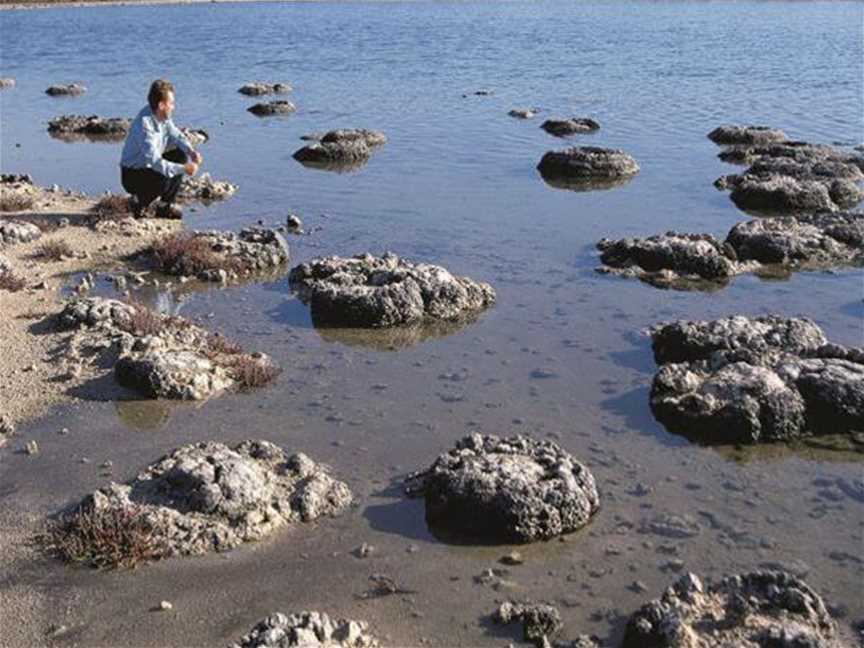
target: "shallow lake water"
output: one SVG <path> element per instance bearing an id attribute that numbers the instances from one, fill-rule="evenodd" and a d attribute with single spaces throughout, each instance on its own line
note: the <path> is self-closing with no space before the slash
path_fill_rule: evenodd
<path id="1" fill-rule="evenodd" d="M 666 432 L 647 407 L 654 366 L 645 329 L 663 320 L 768 313 L 812 317 L 835 342 L 860 345 L 864 338 L 861 269 L 797 274 L 784 281 L 745 276 L 712 293 L 662 291 L 642 283 L 594 274 L 597 239 L 678 230 L 724 233 L 746 218 L 711 182 L 736 168 L 722 163 L 706 134 L 722 122 L 781 126 L 791 138 L 850 146 L 862 143 L 862 3 L 853 2 L 704 2 L 527 3 L 263 3 L 71 8 L 0 12 L 0 76 L 14 76 L 18 87 L 0 93 L 0 169 L 89 192 L 119 191 L 119 144 L 61 142 L 46 135 L 46 120 L 63 113 L 134 116 L 152 79 L 165 75 L 177 86 L 177 124 L 207 129 L 205 171 L 241 185 L 234 199 L 187 213 L 187 226 L 237 229 L 260 221 L 280 225 L 290 211 L 301 215 L 310 234 L 290 239 L 292 264 L 325 254 L 392 251 L 494 284 L 498 305 L 464 328 L 403 336 L 317 329 L 282 277 L 236 287 L 191 287 L 147 295 L 164 309 L 195 317 L 247 346 L 270 353 L 285 370 L 273 387 L 196 405 L 138 401 L 106 379 L 79 392 L 90 400 L 24 427 L 22 439 L 37 439 L 39 456 L 19 454 L 15 442 L 0 451 L 0 509 L 49 515 L 111 479 L 124 480 L 179 444 L 264 438 L 328 464 L 354 491 L 357 507 L 340 518 L 289 530 L 224 555 L 172 560 L 130 572 L 100 573 L 41 561 L 0 576 L 0 586 L 27 583 L 47 597 L 44 625 L 65 624 L 72 629 L 58 645 L 225 645 L 272 611 L 318 609 L 369 621 L 386 645 L 501 645 L 519 636 L 487 622 L 498 601 L 511 597 L 547 600 L 561 607 L 566 637 L 585 632 L 619 641 L 626 616 L 665 588 L 682 568 L 710 577 L 777 564 L 803 575 L 827 599 L 845 630 L 864 619 L 862 535 L 864 504 L 847 485 L 862 477 L 861 455 L 801 448 L 701 448 Z M 472 431 L 553 438 L 591 466 L 601 491 L 602 509 L 589 526 L 564 540 L 521 547 L 526 564 L 505 568 L 497 562 L 511 547 L 461 546 L 436 538 L 425 526 L 422 501 L 404 499 L 398 481 Z M 544 152 L 572 144 L 621 147 L 637 158 L 642 170 L 630 183 L 605 191 L 575 192 L 548 186 L 534 168 Z M 341 174 L 305 168 L 291 158 L 303 134 L 337 127 L 381 128 L 390 140 L 360 170 Z M 256 119 L 237 87 L 255 79 L 292 82 L 297 113 L 285 118 Z M 602 124 L 598 133 L 560 141 L 539 129 L 542 118 L 589 115 Z M 692 516 L 699 533 L 684 539 L 657 536 L 649 522 L 663 514 Z M 365 599 L 375 573 L 391 575 L 409 594 Z M 81 98 L 53 99 L 42 93 L 49 84 L 74 81 L 89 86 Z M 541 107 L 533 121 L 508 118 L 511 107 Z M 496 584 L 474 579 L 490 568 L 507 570 Z M 351 553 L 365 541 L 377 550 L 364 560 Z M 149 612 L 163 598 L 175 603 L 172 613 Z"/>

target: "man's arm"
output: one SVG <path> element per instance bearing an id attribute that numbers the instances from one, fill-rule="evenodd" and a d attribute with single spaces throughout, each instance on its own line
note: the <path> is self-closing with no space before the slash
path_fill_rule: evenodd
<path id="1" fill-rule="evenodd" d="M 144 137 L 143 150 L 147 163 L 148 167 L 167 177 L 173 177 L 183 174 L 186 170 L 184 165 L 171 162 L 166 160 L 162 157 L 161 142 L 160 134 L 151 121 L 147 119 L 143 119 L 143 131 Z"/>

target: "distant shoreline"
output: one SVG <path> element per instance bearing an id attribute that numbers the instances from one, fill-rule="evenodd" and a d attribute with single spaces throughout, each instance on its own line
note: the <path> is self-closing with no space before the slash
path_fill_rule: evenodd
<path id="1" fill-rule="evenodd" d="M 303 0 L 66 0 L 27 2 L 8 2 L 0 0 L 0 11 L 7 10 L 19 10 L 79 7 L 112 6 L 153 5 L 174 4 L 221 4 L 253 2 L 295 2 Z"/>

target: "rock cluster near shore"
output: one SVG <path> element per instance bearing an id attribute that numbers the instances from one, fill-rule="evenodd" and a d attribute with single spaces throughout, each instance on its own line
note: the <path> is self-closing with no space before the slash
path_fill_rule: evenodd
<path id="1" fill-rule="evenodd" d="M 238 90 L 239 93 L 249 96 L 259 96 L 273 94 L 285 94 L 294 90 L 290 84 L 278 82 L 276 83 L 252 82 L 243 85 Z"/>
<path id="2" fill-rule="evenodd" d="M 57 117 L 48 121 L 48 132 L 53 137 L 71 142 L 87 140 L 100 141 L 119 141 L 125 138 L 131 127 L 132 119 L 128 118 L 112 117 L 108 118 L 95 115 L 86 116 L 70 114 Z M 184 127 L 180 130 L 193 146 L 198 146 L 208 141 L 209 135 L 204 129 L 193 129 Z"/>
<path id="3" fill-rule="evenodd" d="M 369 328 L 389 327 L 417 323 L 425 319 L 453 321 L 482 310 L 494 304 L 496 291 L 489 285 L 453 275 L 443 267 L 427 264 L 409 262 L 391 253 L 387 253 L 381 257 L 365 254 L 351 258 L 331 257 L 316 259 L 292 268 L 289 277 L 289 284 L 302 300 L 309 304 L 316 324 L 334 326 Z"/>
<path id="4" fill-rule="evenodd" d="M 212 179 L 209 173 L 204 173 L 198 176 L 184 176 L 177 198 L 178 202 L 185 203 L 197 201 L 206 203 L 211 202 L 225 200 L 234 195 L 238 189 L 238 185 L 225 181 L 219 181 Z"/>
<path id="5" fill-rule="evenodd" d="M 724 176 L 714 182 L 718 189 L 731 191 L 730 197 L 740 209 L 774 213 L 799 213 L 819 211 L 836 211 L 855 207 L 864 197 L 860 184 L 864 179 L 864 157 L 828 146 L 787 140 L 782 131 L 765 127 L 742 127 L 726 126 L 714 130 L 708 136 L 715 142 L 729 147 L 720 154 L 721 159 L 729 162 L 751 164 L 743 173 Z"/>
<path id="6" fill-rule="evenodd" d="M 294 159 L 307 166 L 328 170 L 341 171 L 349 171 L 357 169 L 366 163 L 371 156 L 375 148 L 384 145 L 387 140 L 385 134 L 379 131 L 364 129 L 338 129 L 327 132 L 319 137 L 309 136 L 305 138 L 319 140 L 299 149 L 293 155 Z"/>
<path id="7" fill-rule="evenodd" d="M 552 538 L 582 528 L 599 508 L 599 498 L 594 478 L 588 469 L 554 442 L 537 440 L 524 436 L 506 438 L 473 434 L 458 441 L 453 449 L 440 455 L 430 468 L 410 476 L 406 486 L 409 494 L 425 496 L 426 518 L 430 526 L 465 537 L 497 542 L 528 543 Z"/>
<path id="8" fill-rule="evenodd" d="M 597 245 L 603 266 L 597 268 L 598 272 L 638 278 L 659 287 L 686 288 L 706 287 L 705 282 L 723 286 L 733 276 L 746 272 L 761 271 L 766 265 L 790 271 L 860 265 L 864 260 L 864 212 L 823 212 L 815 214 L 757 219 L 734 225 L 723 242 L 708 234 L 690 234 L 674 232 L 642 238 L 602 239 Z"/>
<path id="9" fill-rule="evenodd" d="M 601 124 L 590 118 L 568 118 L 564 119 L 550 119 L 543 122 L 539 127 L 548 133 L 558 137 L 563 137 L 571 135 L 593 132 L 599 130 Z"/>
<path id="10" fill-rule="evenodd" d="M 70 362 L 91 363 L 95 361 L 113 368 L 118 382 L 149 397 L 185 400 L 205 400 L 230 389 L 243 389 L 265 384 L 278 375 L 278 369 L 266 355 L 245 353 L 239 347 L 183 319 L 159 314 L 143 306 L 99 297 L 71 299 L 59 316 L 60 325 L 77 331 L 69 342 L 67 357 Z"/>
<path id="11" fill-rule="evenodd" d="M 66 521 L 74 523 L 75 517 L 92 516 L 99 519 L 132 511 L 136 522 L 151 530 L 151 540 L 158 544 L 163 556 L 201 554 L 213 551 L 226 551 L 248 542 L 258 540 L 287 524 L 307 523 L 322 517 L 338 516 L 351 505 L 352 495 L 346 484 L 331 477 L 328 468 L 299 453 L 288 456 L 275 444 L 262 440 L 249 440 L 232 447 L 219 442 L 204 442 L 183 446 L 148 467 L 133 480 L 123 484 L 114 482 L 88 496 Z"/>
<path id="12" fill-rule="evenodd" d="M 291 101 L 285 100 L 274 100 L 276 101 L 264 102 L 255 104 L 246 110 L 257 116 L 263 116 L 286 115 L 296 112 L 296 107 Z"/>
<path id="13" fill-rule="evenodd" d="M 376 638 L 368 632 L 368 624 L 364 622 L 338 618 L 333 620 L 325 613 L 306 611 L 289 615 L 277 613 L 262 620 L 246 635 L 237 643 L 232 644 L 231 648 L 377 648 L 379 644 Z"/>
<path id="14" fill-rule="evenodd" d="M 752 318 L 735 316 L 713 321 L 680 321 L 656 327 L 652 332 L 655 360 L 661 365 L 652 383 L 650 403 L 656 418 L 671 431 L 705 443 L 749 443 L 790 440 L 804 436 L 851 433 L 864 429 L 864 348 L 846 347 L 830 343 L 816 324 L 809 320 L 771 316 Z"/>
<path id="15" fill-rule="evenodd" d="M 729 576 L 717 583 L 705 585 L 700 578 L 691 573 L 684 575 L 659 598 L 643 606 L 628 622 L 622 648 L 688 648 L 698 646 L 754 646 L 784 648 L 843 648 L 836 636 L 836 627 L 821 597 L 802 580 L 787 573 L 765 571 Z"/>
<path id="16" fill-rule="evenodd" d="M 51 96 L 77 96 L 85 93 L 87 89 L 84 85 L 76 83 L 61 85 L 50 85 L 45 91 L 45 93 Z"/>
<path id="17" fill-rule="evenodd" d="M 639 172 L 639 166 L 633 157 L 621 150 L 596 147 L 573 147 L 560 151 L 549 151 L 543 157 L 537 167 L 544 180 L 550 185 L 571 190 L 585 190 L 611 188 L 625 183 Z"/>

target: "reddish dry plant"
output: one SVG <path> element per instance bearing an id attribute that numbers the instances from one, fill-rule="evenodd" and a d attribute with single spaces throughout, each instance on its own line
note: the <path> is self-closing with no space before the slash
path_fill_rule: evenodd
<path id="1" fill-rule="evenodd" d="M 12 193 L 4 193 L 0 198 L 0 212 L 15 212 L 30 209 L 33 205 L 33 199 L 31 196 Z"/>
<path id="2" fill-rule="evenodd" d="M 43 242 L 36 250 L 36 257 L 52 261 L 60 261 L 65 257 L 69 257 L 73 256 L 73 251 L 66 241 L 58 240 Z"/>
<path id="3" fill-rule="evenodd" d="M 100 199 L 91 210 L 101 219 L 108 220 L 128 216 L 131 212 L 130 205 L 130 201 L 128 197 L 113 194 L 109 194 Z"/>
<path id="4" fill-rule="evenodd" d="M 0 290 L 5 290 L 11 292 L 17 292 L 23 289 L 26 285 L 26 281 L 22 278 L 11 271 L 7 270 L 5 271 L 0 271 Z"/>
<path id="5" fill-rule="evenodd" d="M 134 568 L 141 563 L 158 560 L 169 555 L 170 551 L 160 532 L 143 514 L 142 508 L 135 505 L 123 508 L 87 509 L 82 507 L 51 522 L 46 533 L 38 538 L 45 550 L 67 562 L 81 563 L 96 568 Z"/>
<path id="6" fill-rule="evenodd" d="M 133 335 L 140 336 L 155 335 L 172 328 L 181 328 L 186 326 L 190 323 L 179 317 L 170 316 L 159 313 L 140 301 L 130 298 L 125 301 L 131 307 L 133 312 L 129 319 L 122 322 L 122 328 Z"/>
<path id="7" fill-rule="evenodd" d="M 221 334 L 221 333 L 208 333 L 206 344 L 208 352 L 211 356 L 220 355 L 236 355 L 242 353 L 243 349 L 240 345 Z"/>
<path id="8" fill-rule="evenodd" d="M 242 392 L 269 384 L 281 373 L 281 369 L 268 361 L 264 361 L 247 354 L 240 354 L 224 364 Z"/>
<path id="9" fill-rule="evenodd" d="M 183 232 L 167 236 L 157 241 L 152 245 L 151 252 L 158 269 L 168 274 L 187 276 L 196 276 L 205 271 L 223 270 L 229 273 L 242 273 L 248 269 L 240 260 L 214 251 L 211 245 L 206 238 L 190 233 Z"/>

